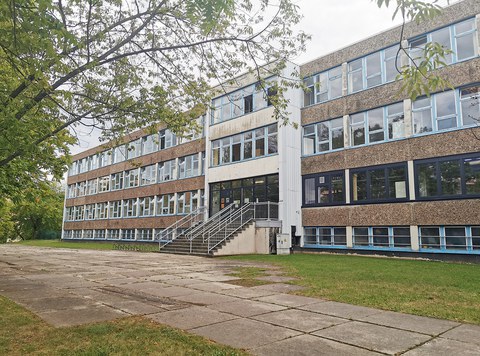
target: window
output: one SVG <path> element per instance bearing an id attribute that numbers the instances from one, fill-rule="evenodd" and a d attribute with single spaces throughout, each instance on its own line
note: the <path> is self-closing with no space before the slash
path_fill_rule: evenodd
<path id="1" fill-rule="evenodd" d="M 171 161 L 161 162 L 158 165 L 158 178 L 157 178 L 159 183 L 162 182 L 171 180 L 175 179 L 175 170 L 174 172 L 175 166 L 175 160 L 169 160 Z"/>
<path id="2" fill-rule="evenodd" d="M 212 102 L 213 111 L 212 109 L 211 123 L 214 124 L 232 119 L 266 107 L 267 103 L 264 97 L 263 88 L 257 84 L 253 84 L 251 85 L 214 99 Z"/>
<path id="3" fill-rule="evenodd" d="M 380 51 L 373 53 L 361 58 L 352 61 L 348 63 L 348 92 L 353 93 L 393 81 L 398 73 L 395 66 L 395 63 L 399 47 L 396 45 Z"/>
<path id="4" fill-rule="evenodd" d="M 159 215 L 171 215 L 175 213 L 175 195 L 173 194 L 168 194 L 160 196 L 157 199 L 157 207 L 156 214 Z"/>
<path id="5" fill-rule="evenodd" d="M 137 199 L 135 198 L 133 199 L 128 199 L 123 201 L 123 217 L 125 218 L 136 217 L 137 215 Z"/>
<path id="6" fill-rule="evenodd" d="M 472 125 L 476 125 L 480 124 L 480 86 L 474 86 L 472 87 L 464 88 L 460 90 L 460 100 L 461 110 L 462 124 L 465 126 Z"/>
<path id="7" fill-rule="evenodd" d="M 315 245 L 323 247 L 330 246 L 346 246 L 346 227 L 305 227 L 304 244 L 307 245 Z"/>
<path id="8" fill-rule="evenodd" d="M 309 89 L 304 94 L 304 106 L 310 105 L 323 102 L 337 98 L 342 95 L 342 66 L 337 67 L 307 78 L 304 81 L 304 86 Z"/>
<path id="9" fill-rule="evenodd" d="M 72 237 L 72 230 L 64 230 L 63 232 L 62 239 L 71 239 Z"/>
<path id="10" fill-rule="evenodd" d="M 97 239 L 105 239 L 106 234 L 104 229 L 97 229 L 95 230 L 94 231 L 94 238 Z"/>
<path id="11" fill-rule="evenodd" d="M 328 205 L 345 203 L 344 184 L 344 172 L 331 172 L 324 174 L 318 174 L 306 176 L 303 177 L 303 182 L 304 198 L 303 205 L 308 206 Z"/>
<path id="12" fill-rule="evenodd" d="M 109 217 L 110 219 L 117 218 L 121 218 L 122 216 L 122 201 L 120 200 L 118 201 L 113 201 L 109 202 L 109 208 L 110 212 L 109 213 Z"/>
<path id="13" fill-rule="evenodd" d="M 77 168 L 77 161 L 76 161 L 72 162 L 72 163 L 69 168 L 68 175 L 71 176 L 76 175 L 78 173 Z"/>
<path id="14" fill-rule="evenodd" d="M 116 240 L 118 240 L 120 237 L 120 230 L 118 229 L 111 229 L 107 230 L 107 239 Z"/>
<path id="15" fill-rule="evenodd" d="M 480 154 L 446 157 L 435 159 L 415 161 L 416 193 L 418 199 L 440 199 L 443 197 L 468 196 L 480 196 Z"/>
<path id="16" fill-rule="evenodd" d="M 93 239 L 93 236 L 94 230 L 84 230 L 83 234 L 83 238 L 86 239 Z"/>
<path id="17" fill-rule="evenodd" d="M 122 230 L 121 239 L 124 240 L 135 240 L 135 229 L 124 229 Z"/>
<path id="18" fill-rule="evenodd" d="M 153 197 L 149 197 L 139 198 L 139 216 L 152 216 L 154 215 L 155 197 L 151 196 Z"/>
<path id="19" fill-rule="evenodd" d="M 401 226 L 388 227 L 380 226 L 374 226 L 372 227 L 353 227 L 353 246 L 356 247 L 391 248 L 411 248 L 411 243 L 410 228 Z"/>
<path id="20" fill-rule="evenodd" d="M 124 187 L 127 188 L 135 187 L 139 186 L 139 169 L 131 169 L 133 170 L 125 171 L 124 182 Z"/>
<path id="21" fill-rule="evenodd" d="M 85 207 L 85 220 L 94 220 L 95 218 L 95 204 L 86 204 Z"/>
<path id="22" fill-rule="evenodd" d="M 109 166 L 112 162 L 111 163 L 112 157 L 112 155 L 110 150 L 106 151 L 104 151 L 98 154 L 98 164 L 99 168 Z"/>
<path id="23" fill-rule="evenodd" d="M 141 150 L 141 146 L 142 142 L 141 139 L 137 139 L 137 140 L 132 141 L 127 144 L 127 157 L 129 160 L 138 157 L 142 154 Z"/>
<path id="24" fill-rule="evenodd" d="M 98 189 L 99 193 L 106 192 L 108 192 L 110 189 L 110 177 L 108 176 L 103 176 L 105 177 L 100 177 L 98 181 Z"/>
<path id="25" fill-rule="evenodd" d="M 123 145 L 115 147 L 112 151 L 113 151 L 113 155 L 112 159 L 113 163 L 119 163 L 125 161 L 127 157 L 126 148 L 126 146 L 124 145 Z"/>
<path id="26" fill-rule="evenodd" d="M 306 155 L 339 149 L 344 147 L 343 128 L 343 119 L 341 118 L 321 122 L 316 124 L 305 126 L 303 130 L 303 153 Z"/>
<path id="27" fill-rule="evenodd" d="M 152 165 L 146 166 L 141 168 L 140 171 L 140 182 L 142 186 L 145 185 L 149 185 L 155 183 L 156 181 L 155 172 L 156 174 L 156 165 L 154 164 Z"/>
<path id="28" fill-rule="evenodd" d="M 76 195 L 77 197 L 81 197 L 85 195 L 85 182 L 78 182 L 77 185 L 77 190 Z"/>
<path id="29" fill-rule="evenodd" d="M 89 195 L 93 195 L 97 193 L 98 182 L 97 179 L 91 179 L 93 180 L 88 180 L 86 184 L 86 194 Z"/>
<path id="30" fill-rule="evenodd" d="M 66 207 L 65 210 L 65 217 L 66 221 L 73 221 L 75 218 L 75 208 L 73 207 Z"/>
<path id="31" fill-rule="evenodd" d="M 162 150 L 176 145 L 176 138 L 175 134 L 168 129 L 164 129 L 159 132 L 159 149 Z"/>
<path id="32" fill-rule="evenodd" d="M 180 158 L 179 159 L 178 167 L 179 179 L 187 178 L 199 175 L 200 174 L 199 163 L 199 159 L 198 154 L 193 154 L 195 155 L 192 155 Z"/>
<path id="33" fill-rule="evenodd" d="M 75 198 L 76 194 L 76 187 L 75 183 L 73 184 L 68 185 L 67 190 L 67 198 Z"/>
<path id="34" fill-rule="evenodd" d="M 356 146 L 360 145 L 386 141 L 394 139 L 403 138 L 405 135 L 404 122 L 403 103 L 397 103 L 384 107 L 375 109 L 360 113 L 354 114 L 350 116 L 350 141 L 352 146 Z"/>
<path id="35" fill-rule="evenodd" d="M 90 159 L 90 170 L 94 170 L 98 168 L 98 161 L 99 157 L 98 154 L 96 154 L 89 157 Z"/>
<path id="36" fill-rule="evenodd" d="M 142 154 L 145 155 L 154 152 L 158 150 L 157 136 L 156 134 L 152 134 L 152 135 L 145 136 L 141 138 Z"/>
<path id="37" fill-rule="evenodd" d="M 95 213 L 96 219 L 106 219 L 108 216 L 108 204 L 107 202 L 104 202 L 100 203 L 96 203 L 96 215 Z"/>
<path id="38" fill-rule="evenodd" d="M 84 206 L 82 205 L 78 206 L 76 206 L 75 209 L 74 216 L 74 220 L 75 220 L 79 221 L 84 219 Z"/>
<path id="39" fill-rule="evenodd" d="M 479 247 L 479 227 L 471 226 L 420 226 L 419 228 L 420 248 L 426 250 L 430 249 L 451 250 L 455 251 L 459 250 L 476 251 Z"/>
<path id="40" fill-rule="evenodd" d="M 75 239 L 81 239 L 82 237 L 82 230 L 72 230 L 72 238 Z"/>
<path id="41" fill-rule="evenodd" d="M 112 184 L 111 190 L 118 190 L 123 189 L 123 178 L 124 172 L 120 172 L 111 175 L 111 186 Z"/>
<path id="42" fill-rule="evenodd" d="M 476 36 L 476 28 L 477 28 L 474 17 L 472 18 L 418 37 L 409 41 L 410 55 L 414 60 L 417 63 L 423 59 L 423 51 L 426 44 L 430 42 L 437 42 L 445 48 L 453 51 L 453 53 L 446 55 L 444 61 L 447 65 L 463 61 L 478 56 L 478 46 Z"/>
<path id="43" fill-rule="evenodd" d="M 232 136 L 223 138 L 218 140 L 212 141 L 212 166 L 216 166 L 263 156 L 274 154 L 278 153 L 277 142 L 277 127 L 276 123 L 271 125 Z"/>
<path id="44" fill-rule="evenodd" d="M 378 167 L 371 167 L 359 169 L 353 169 L 350 171 L 351 199 L 352 203 L 359 202 L 387 201 L 398 200 L 407 200 L 408 195 L 407 172 L 407 165 L 405 163 Z"/>
<path id="45" fill-rule="evenodd" d="M 153 239 L 153 230 L 151 229 L 138 229 L 137 232 L 137 240 L 148 241 L 154 240 Z"/>

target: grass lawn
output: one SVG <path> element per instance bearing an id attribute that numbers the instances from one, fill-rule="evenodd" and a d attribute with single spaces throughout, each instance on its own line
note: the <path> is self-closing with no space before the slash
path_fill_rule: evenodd
<path id="1" fill-rule="evenodd" d="M 179 330 L 157 324 L 141 317 L 130 317 L 114 321 L 67 328 L 55 328 L 47 324 L 30 312 L 5 298 L 0 298 L 0 355 L 98 355 L 240 355 L 246 355 L 241 351 L 228 347 L 218 345 L 200 337 L 188 334 Z"/>
<path id="2" fill-rule="evenodd" d="M 245 256 L 227 257 L 236 259 L 266 262 L 280 265 L 288 275 L 298 278 L 294 283 L 307 288 L 296 293 L 302 295 L 322 298 L 342 302 L 413 314 L 480 324 L 480 265 L 383 258 L 341 255 L 294 254 L 287 256 Z"/>

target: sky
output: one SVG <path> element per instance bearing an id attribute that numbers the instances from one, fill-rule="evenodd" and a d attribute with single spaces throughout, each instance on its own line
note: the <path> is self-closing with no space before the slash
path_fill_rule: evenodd
<path id="1" fill-rule="evenodd" d="M 392 1 L 389 8 L 379 9 L 375 2 L 371 0 L 293 0 L 299 7 L 304 17 L 298 28 L 311 35 L 312 39 L 307 45 L 307 51 L 297 58 L 292 58 L 292 61 L 298 64 L 302 64 L 335 51 L 398 25 L 402 22 L 399 17 L 392 21 L 393 5 L 397 1 Z M 72 149 L 72 153 L 75 154 L 99 145 L 96 134 L 78 132 L 79 144 Z M 441 6 L 446 5 L 448 0 L 438 0 Z M 457 0 L 450 0 L 451 4 Z"/>

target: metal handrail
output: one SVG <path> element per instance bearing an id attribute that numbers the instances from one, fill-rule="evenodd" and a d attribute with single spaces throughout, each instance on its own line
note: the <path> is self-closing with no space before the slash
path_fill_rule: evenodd
<path id="1" fill-rule="evenodd" d="M 232 204 L 226 207 L 210 217 L 201 224 L 197 226 L 194 227 L 185 233 L 186 238 L 190 241 L 199 236 L 198 232 L 200 231 L 204 232 L 205 231 L 205 227 L 207 226 L 213 222 L 217 221 L 221 221 L 221 220 L 226 213 L 231 211 L 234 207 L 234 205 Z"/>
<path id="2" fill-rule="evenodd" d="M 172 224 L 155 235 L 155 237 L 159 242 L 159 250 L 165 246 L 170 243 L 178 237 L 177 234 L 178 230 L 186 226 L 191 229 L 193 223 L 197 222 L 199 216 L 202 218 L 199 221 L 203 220 L 206 210 L 206 207 L 202 206 Z"/>

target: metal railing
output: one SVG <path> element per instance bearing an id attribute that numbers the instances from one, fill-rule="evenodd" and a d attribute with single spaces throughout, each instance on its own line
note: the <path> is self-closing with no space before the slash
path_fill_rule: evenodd
<path id="1" fill-rule="evenodd" d="M 202 233 L 192 237 L 192 239 L 201 235 L 204 243 L 207 242 L 208 249 L 207 252 L 209 253 L 216 247 L 233 235 L 239 230 L 252 221 L 257 220 L 278 220 L 278 203 L 266 202 L 262 202 L 260 203 L 247 203 L 240 207 L 232 207 L 224 209 L 225 213 L 221 214 L 211 221 L 209 220 L 203 224 L 207 228 L 202 230 Z"/>
<path id="2" fill-rule="evenodd" d="M 159 241 L 159 250 L 173 241 L 181 235 L 183 235 L 198 224 L 204 221 L 206 211 L 206 207 L 202 206 L 166 228 L 159 232 L 155 235 L 155 239 Z"/>

